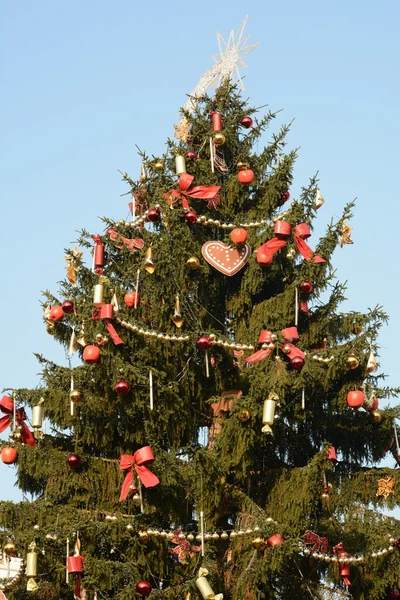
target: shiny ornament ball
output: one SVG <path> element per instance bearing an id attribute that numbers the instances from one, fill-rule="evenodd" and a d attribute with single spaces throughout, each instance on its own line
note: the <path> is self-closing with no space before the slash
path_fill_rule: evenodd
<path id="1" fill-rule="evenodd" d="M 260 251 L 256 253 L 256 258 L 257 262 L 261 267 L 265 267 L 270 265 L 272 263 L 273 259 L 273 255 L 268 252 Z"/>
<path id="2" fill-rule="evenodd" d="M 382 420 L 382 413 L 378 410 L 374 410 L 370 412 L 372 420 L 376 423 L 380 423 Z"/>
<path id="3" fill-rule="evenodd" d="M 130 523 L 129 522 L 126 526 L 126 530 L 130 532 L 133 531 L 134 528 L 132 524 Z"/>
<path id="4" fill-rule="evenodd" d="M 252 547 L 257 550 L 261 551 L 265 549 L 266 545 L 266 541 L 262 538 L 260 537 L 258 537 L 252 540 Z"/>
<path id="5" fill-rule="evenodd" d="M 51 308 L 49 315 L 49 320 L 55 322 L 62 320 L 65 314 L 64 311 L 60 305 L 56 305 Z"/>
<path id="6" fill-rule="evenodd" d="M 219 132 L 214 133 L 213 137 L 213 141 L 216 146 L 219 146 L 224 144 L 226 140 L 225 136 L 222 132 L 218 131 Z"/>
<path id="7" fill-rule="evenodd" d="M 191 225 L 196 223 L 197 219 L 197 215 L 195 211 L 189 211 L 185 214 L 184 218 L 187 223 Z"/>
<path id="8" fill-rule="evenodd" d="M 72 301 L 68 300 L 65 300 L 61 306 L 62 309 L 65 314 L 69 314 L 73 312 L 74 310 L 74 304 Z"/>
<path id="9" fill-rule="evenodd" d="M 140 495 L 136 493 L 136 494 L 133 495 L 132 498 L 133 503 L 138 505 L 139 503 L 140 505 Z"/>
<path id="10" fill-rule="evenodd" d="M 221 533 L 220 538 L 223 540 L 227 540 L 229 538 L 229 534 L 228 533 L 224 531 L 224 532 Z"/>
<path id="11" fill-rule="evenodd" d="M 186 262 L 187 267 L 191 270 L 195 270 L 199 268 L 200 264 L 200 262 L 199 258 L 195 256 L 192 256 L 188 258 Z"/>
<path id="12" fill-rule="evenodd" d="M 281 199 L 282 203 L 284 203 L 290 199 L 290 192 L 288 191 L 286 191 L 281 194 Z"/>
<path id="13" fill-rule="evenodd" d="M 360 364 L 359 361 L 356 356 L 352 355 L 349 355 L 346 360 L 346 367 L 350 370 L 356 369 L 359 365 Z"/>
<path id="14" fill-rule="evenodd" d="M 252 127 L 253 123 L 253 121 L 250 116 L 245 116 L 240 120 L 241 125 L 247 129 Z"/>
<path id="15" fill-rule="evenodd" d="M 135 306 L 135 303 L 139 305 L 140 299 L 139 294 L 135 293 L 137 292 L 131 291 L 133 292 L 127 292 L 124 296 L 124 302 L 126 306 L 131 308 Z"/>
<path id="16" fill-rule="evenodd" d="M 250 169 L 242 169 L 238 172 L 237 177 L 240 183 L 245 184 L 251 184 L 254 180 L 255 176 L 253 171 Z"/>
<path id="17" fill-rule="evenodd" d="M 347 403 L 349 407 L 354 408 L 358 408 L 362 406 L 364 402 L 364 393 L 360 390 L 354 390 L 356 391 L 352 391 L 348 392 L 347 397 Z"/>
<path id="18" fill-rule="evenodd" d="M 247 409 L 241 409 L 237 414 L 238 421 L 245 422 L 250 419 L 251 415 L 250 411 Z"/>
<path id="19" fill-rule="evenodd" d="M 153 165 L 156 170 L 160 171 L 164 169 L 164 163 L 161 161 L 159 160 L 155 162 L 154 165 Z"/>
<path id="20" fill-rule="evenodd" d="M 303 367 L 305 363 L 304 358 L 303 358 L 300 356 L 294 356 L 290 361 L 290 366 L 294 369 L 299 371 L 302 370 Z"/>
<path id="21" fill-rule="evenodd" d="M 140 581 L 136 586 L 136 592 L 140 594 L 140 595 L 144 597 L 148 597 L 152 591 L 152 587 L 149 581 Z"/>
<path id="22" fill-rule="evenodd" d="M 308 294 L 312 291 L 313 287 L 312 283 L 310 281 L 306 280 L 306 281 L 301 282 L 298 286 L 299 291 L 304 294 Z"/>
<path id="23" fill-rule="evenodd" d="M 80 467 L 82 461 L 80 456 L 76 454 L 72 454 L 67 458 L 67 462 L 68 466 L 72 469 L 75 469 Z"/>
<path id="24" fill-rule="evenodd" d="M 84 348 L 83 355 L 83 357 L 84 361 L 88 364 L 94 364 L 100 359 L 101 353 L 100 349 L 96 346 L 92 345 L 89 345 Z"/>
<path id="25" fill-rule="evenodd" d="M 155 222 L 159 221 L 160 217 L 160 213 L 158 209 L 154 208 L 153 208 L 149 210 L 147 214 L 147 219 L 152 222 Z"/>
<path id="26" fill-rule="evenodd" d="M 198 159 L 197 158 L 197 153 L 193 151 L 188 151 L 185 154 L 185 158 L 189 161 Z"/>
<path id="27" fill-rule="evenodd" d="M 279 545 L 285 541 L 283 537 L 279 534 L 274 534 L 267 540 L 267 544 L 272 547 Z"/>
<path id="28" fill-rule="evenodd" d="M 239 245 L 244 244 L 247 240 L 247 231 L 243 228 L 236 228 L 231 231 L 230 237 L 233 243 L 237 245 Z"/>
<path id="29" fill-rule="evenodd" d="M 291 346 L 287 344 L 285 344 L 282 349 L 285 354 L 289 354 L 291 350 Z"/>
<path id="30" fill-rule="evenodd" d="M 15 448 L 11 447 L 3 447 L 1 451 L 1 459 L 4 464 L 13 464 L 17 461 L 18 457 L 18 452 Z"/>
<path id="31" fill-rule="evenodd" d="M 127 394 L 130 390 L 130 387 L 128 382 L 124 380 L 121 380 L 117 382 L 115 386 L 115 390 L 119 395 L 123 395 Z"/>
<path id="32" fill-rule="evenodd" d="M 129 488 L 129 493 L 132 495 L 136 494 L 138 491 L 138 486 L 134 484 L 131 484 Z"/>
<path id="33" fill-rule="evenodd" d="M 150 537 L 147 531 L 139 531 L 138 533 L 139 541 L 142 543 L 146 543 L 148 542 Z"/>
<path id="34" fill-rule="evenodd" d="M 14 542 L 10 541 L 3 546 L 3 551 L 6 555 L 10 557 L 14 557 L 16 554 L 16 547 Z"/>
<path id="35" fill-rule="evenodd" d="M 78 404 L 80 403 L 82 398 L 82 393 L 77 389 L 73 389 L 75 390 L 71 390 L 70 395 L 70 399 L 72 403 Z"/>
<path id="36" fill-rule="evenodd" d="M 211 346 L 211 339 L 207 336 L 202 336 L 197 339 L 196 345 L 199 350 L 208 350 Z"/>
<path id="37" fill-rule="evenodd" d="M 48 324 L 46 327 L 46 332 L 50 335 L 54 335 L 55 333 L 55 331 L 54 324 Z"/>

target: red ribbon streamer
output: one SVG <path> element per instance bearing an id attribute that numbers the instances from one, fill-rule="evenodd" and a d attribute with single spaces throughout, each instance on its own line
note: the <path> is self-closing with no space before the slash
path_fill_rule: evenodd
<path id="1" fill-rule="evenodd" d="M 134 251 L 137 249 L 142 249 L 144 246 L 144 240 L 135 238 L 131 239 L 127 238 L 121 235 L 113 228 L 109 228 L 106 232 L 110 239 L 114 241 L 121 242 L 121 244 L 116 247 L 121 248 L 125 245 L 130 251 Z"/>
<path id="2" fill-rule="evenodd" d="M 103 320 L 112 340 L 115 345 L 121 345 L 125 342 L 120 338 L 111 321 L 114 315 L 114 306 L 111 304 L 102 304 L 101 306 L 95 309 L 92 315 L 93 320 L 99 319 Z"/>
<path id="3" fill-rule="evenodd" d="M 125 477 L 122 487 L 120 497 L 120 501 L 125 500 L 129 492 L 129 490 L 133 482 L 133 470 L 135 470 L 142 484 L 146 487 L 153 487 L 160 483 L 157 476 L 148 469 L 146 465 L 152 464 L 155 459 L 150 446 L 144 446 L 134 453 L 134 455 L 121 455 L 120 464 L 120 470 L 127 471 Z"/>
<path id="4" fill-rule="evenodd" d="M 28 418 L 23 408 L 16 410 L 16 426 L 21 426 L 22 429 L 21 434 L 21 439 L 23 443 L 34 447 L 37 445 L 33 435 L 24 421 Z M 13 400 L 7 396 L 3 396 L 0 402 L 0 411 L 6 415 L 0 419 L 0 432 L 5 431 L 11 424 L 11 414 L 13 414 L 14 406 Z"/>
<path id="5" fill-rule="evenodd" d="M 184 209 L 191 209 L 185 196 L 197 199 L 201 199 L 208 200 L 208 207 L 213 208 L 217 210 L 220 203 L 218 192 L 221 186 L 196 186 L 189 189 L 194 180 L 194 176 L 187 173 L 181 173 L 178 185 L 180 191 L 176 190 L 172 190 L 164 195 L 164 199 L 169 203 L 174 203 L 178 200 L 181 200 Z"/>
<path id="6" fill-rule="evenodd" d="M 288 240 L 292 231 L 292 227 L 289 223 L 282 221 L 276 221 L 274 229 L 275 237 L 265 243 L 255 251 L 273 256 L 277 251 L 286 246 Z M 300 254 L 309 262 L 312 258 L 312 262 L 317 263 L 325 262 L 327 261 L 318 255 L 314 255 L 312 250 L 304 240 L 311 236 L 310 230 L 307 224 L 303 222 L 297 225 L 294 229 L 293 236 L 293 240 Z"/>
<path id="7" fill-rule="evenodd" d="M 289 327 L 281 331 L 281 334 L 285 341 L 281 343 L 281 350 L 288 346 L 288 351 L 284 351 L 287 356 L 291 359 L 295 357 L 300 357 L 304 359 L 305 355 L 304 352 L 295 346 L 299 339 L 296 327 Z M 244 362 L 251 365 L 256 364 L 271 354 L 272 349 L 268 348 L 266 349 L 260 349 L 252 355 L 246 358 Z M 259 343 L 262 344 L 271 341 L 271 336 L 272 332 L 265 330 L 260 333 Z"/>

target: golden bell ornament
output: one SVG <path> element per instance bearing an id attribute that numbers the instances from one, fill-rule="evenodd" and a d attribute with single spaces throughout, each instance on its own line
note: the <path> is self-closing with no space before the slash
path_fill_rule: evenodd
<path id="1" fill-rule="evenodd" d="M 218 146 L 222 145 L 224 144 L 226 140 L 225 135 L 221 132 L 215 132 L 215 133 L 212 138 L 215 145 Z"/>
<path id="2" fill-rule="evenodd" d="M 12 541 L 8 541 L 3 547 L 3 551 L 7 556 L 14 557 L 16 554 L 16 547 L 14 542 Z"/>
<path id="3" fill-rule="evenodd" d="M 160 171 L 164 169 L 164 164 L 161 160 L 157 160 L 153 165 L 156 170 Z"/>
<path id="4" fill-rule="evenodd" d="M 346 360 L 346 367 L 350 370 L 356 369 L 359 365 L 360 364 L 359 361 L 355 355 L 352 354 L 348 356 Z"/>
<path id="5" fill-rule="evenodd" d="M 238 421 L 245 422 L 250 419 L 251 415 L 250 411 L 247 409 L 241 409 L 237 414 Z"/>
<path id="6" fill-rule="evenodd" d="M 70 399 L 74 404 L 78 404 L 80 403 L 82 398 L 82 394 L 79 390 L 75 389 L 70 392 Z"/>
<path id="7" fill-rule="evenodd" d="M 252 540 L 252 547 L 257 550 L 261 551 L 265 549 L 266 545 L 266 543 L 264 539 L 260 537 L 258 537 Z"/>
<path id="8" fill-rule="evenodd" d="M 194 270 L 198 269 L 200 265 L 200 261 L 198 257 L 195 256 L 191 256 L 191 257 L 187 259 L 186 264 L 189 269 Z"/>
<path id="9" fill-rule="evenodd" d="M 146 543 L 149 541 L 149 537 L 150 537 L 147 531 L 140 531 L 138 532 L 139 540 L 142 543 Z"/>
<path id="10" fill-rule="evenodd" d="M 372 420 L 376 423 L 380 423 L 382 420 L 382 413 L 378 410 L 374 410 L 370 412 Z"/>

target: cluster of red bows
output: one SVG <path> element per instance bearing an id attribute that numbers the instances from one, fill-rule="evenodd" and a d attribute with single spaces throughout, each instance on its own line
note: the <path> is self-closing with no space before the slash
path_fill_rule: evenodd
<path id="1" fill-rule="evenodd" d="M 281 331 L 281 334 L 284 340 L 281 344 L 282 351 L 288 356 L 291 361 L 296 358 L 304 361 L 305 353 L 294 345 L 299 341 L 299 336 L 296 327 L 289 327 Z M 261 348 L 258 351 L 245 359 L 245 363 L 252 365 L 257 363 L 271 354 L 272 348 Z M 265 344 L 270 344 L 272 341 L 272 332 L 268 330 L 263 330 L 260 334 L 258 342 L 262 347 Z"/>
<path id="2" fill-rule="evenodd" d="M 25 444 L 35 447 L 36 443 L 32 433 L 24 421 L 28 418 L 23 408 L 16 410 L 16 419 L 15 426 L 21 427 L 21 441 Z M 14 402 L 9 396 L 3 396 L 0 402 L 0 411 L 6 415 L 0 419 L 0 432 L 4 431 L 11 425 L 12 421 L 11 416 L 14 411 Z"/>

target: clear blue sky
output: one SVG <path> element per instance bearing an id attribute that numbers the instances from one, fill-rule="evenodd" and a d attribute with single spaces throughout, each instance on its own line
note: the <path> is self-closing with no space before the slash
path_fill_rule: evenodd
<path id="1" fill-rule="evenodd" d="M 203 72 L 213 66 L 212 55 L 217 53 L 216 30 L 226 36 L 249 14 L 246 31 L 251 41 L 263 44 L 248 57 L 244 84 L 254 106 L 268 103 L 272 110 L 283 108 L 275 127 L 296 117 L 289 139 L 289 147 L 301 146 L 292 197 L 318 169 L 326 204 L 320 209 L 312 246 L 331 217 L 338 217 L 345 202 L 359 197 L 353 222 L 355 244 L 335 253 L 338 278 L 349 282 L 348 300 L 342 308 L 362 310 L 382 303 L 392 319 L 380 336 L 382 370 L 389 374 L 389 384 L 399 385 L 397 356 L 400 333 L 398 267 L 400 214 L 398 197 L 400 64 L 398 27 L 400 11 L 399 1 L 345 0 L 328 3 L 314 0 L 271 2 L 249 0 L 245 3 L 219 2 L 147 2 L 94 0 L 59 2 L 40 0 L 3 1 L 0 6 L 1 104 L 1 136 L 0 187 L 2 214 L 2 260 L 0 388 L 37 386 L 39 367 L 32 353 L 36 351 L 66 365 L 64 352 L 45 332 L 39 300 L 43 289 L 57 290 L 57 282 L 64 277 L 63 249 L 76 239 L 75 231 L 83 227 L 94 233 L 103 229 L 97 216 L 127 217 L 126 188 L 119 178 L 118 168 L 137 178 L 140 166 L 135 143 L 152 155 L 162 154 L 166 137 L 172 136 L 179 109 Z M 0 464 L 1 499 L 18 498 L 12 469 Z"/>

